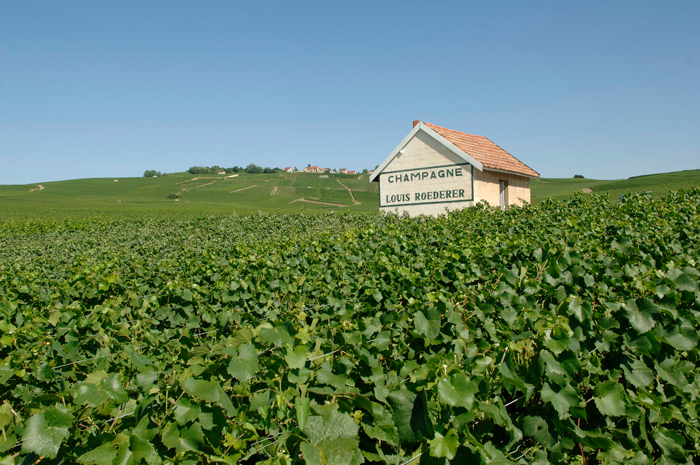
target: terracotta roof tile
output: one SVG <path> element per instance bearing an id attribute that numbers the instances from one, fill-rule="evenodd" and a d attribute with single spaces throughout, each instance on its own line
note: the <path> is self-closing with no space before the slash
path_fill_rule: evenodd
<path id="1" fill-rule="evenodd" d="M 468 134 L 440 127 L 430 123 L 422 122 L 458 148 L 478 161 L 486 168 L 506 171 L 539 178 L 539 174 L 507 152 L 487 138 L 482 136 Z"/>

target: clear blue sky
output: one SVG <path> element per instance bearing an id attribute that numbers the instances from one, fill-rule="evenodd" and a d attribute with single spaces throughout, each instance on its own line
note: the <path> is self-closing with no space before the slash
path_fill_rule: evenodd
<path id="1" fill-rule="evenodd" d="M 578 175 L 606 179 L 700 167 L 700 2 L 460 2 L 450 3 L 428 2 L 5 2 L 0 3 L 0 184 L 30 183 L 74 178 L 140 176 L 144 170 L 183 171 L 193 165 L 327 166 L 361 169 L 379 164 L 411 129 L 414 118 L 489 138 L 548 178 Z"/>

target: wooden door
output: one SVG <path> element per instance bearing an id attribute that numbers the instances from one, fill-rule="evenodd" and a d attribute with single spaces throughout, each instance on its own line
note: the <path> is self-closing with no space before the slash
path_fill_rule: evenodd
<path id="1" fill-rule="evenodd" d="M 505 180 L 500 180 L 500 208 L 504 210 L 507 204 L 507 190 L 508 182 Z"/>

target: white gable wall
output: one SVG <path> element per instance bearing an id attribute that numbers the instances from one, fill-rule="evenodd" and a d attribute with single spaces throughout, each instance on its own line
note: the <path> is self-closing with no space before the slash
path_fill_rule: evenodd
<path id="1" fill-rule="evenodd" d="M 388 204 L 386 197 L 396 194 L 405 193 L 411 197 L 413 203 L 415 194 L 423 189 L 425 181 L 415 181 L 396 183 L 389 183 L 389 176 L 395 176 L 395 172 L 411 172 L 419 169 L 460 165 L 462 177 L 447 177 L 435 180 L 430 184 L 437 187 L 431 188 L 431 191 L 438 191 L 463 189 L 467 194 L 467 198 L 471 198 L 472 186 L 472 168 L 465 161 L 425 132 L 419 130 L 398 155 L 387 164 L 383 171 L 379 174 L 380 190 L 380 205 Z M 446 209 L 454 210 L 473 205 L 473 200 L 445 203 L 422 203 L 417 205 L 381 206 L 380 211 L 395 212 L 400 214 L 407 212 L 410 216 L 427 215 L 435 216 L 446 213 Z M 478 170 L 473 169 L 475 175 Z"/>
<path id="2" fill-rule="evenodd" d="M 397 155 L 387 166 L 384 171 L 397 171 L 428 166 L 440 166 L 444 165 L 464 163 L 465 161 L 429 135 L 422 131 L 418 131 L 408 144 L 404 147 L 403 152 Z"/>

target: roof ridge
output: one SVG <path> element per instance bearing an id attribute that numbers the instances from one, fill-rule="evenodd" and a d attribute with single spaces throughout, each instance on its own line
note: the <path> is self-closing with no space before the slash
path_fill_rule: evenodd
<path id="1" fill-rule="evenodd" d="M 434 123 L 422 122 L 430 126 L 438 128 L 444 130 L 453 132 L 470 136 L 475 137 L 479 137 L 483 138 L 488 139 L 487 137 L 479 135 L 466 133 L 466 132 L 459 131 L 443 127 L 433 124 Z"/>

